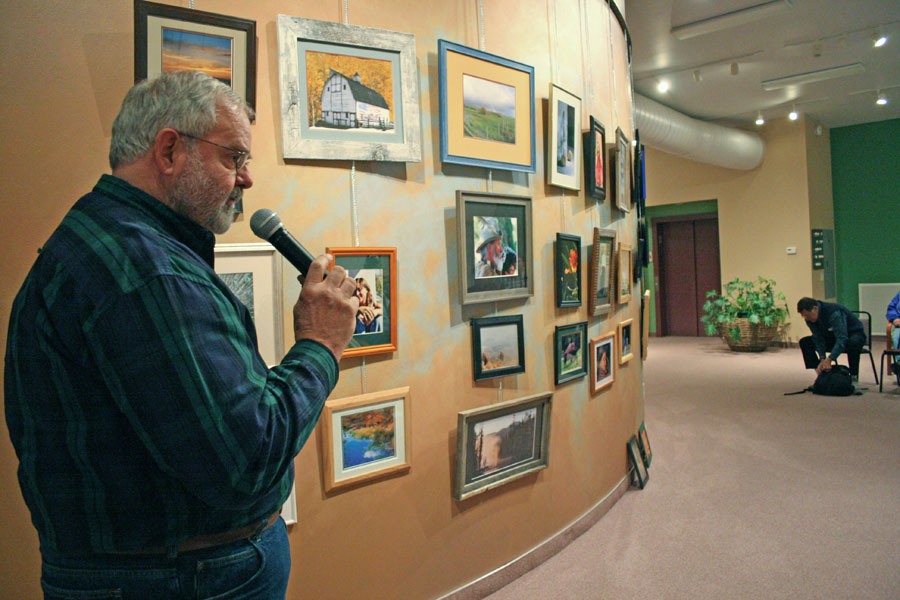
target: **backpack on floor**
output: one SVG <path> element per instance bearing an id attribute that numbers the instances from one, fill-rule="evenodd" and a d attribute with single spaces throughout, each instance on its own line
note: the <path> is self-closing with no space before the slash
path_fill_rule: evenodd
<path id="1" fill-rule="evenodd" d="M 836 364 L 828 371 L 823 371 L 817 376 L 816 380 L 812 386 L 798 392 L 785 393 L 785 395 L 793 395 L 810 391 L 816 394 L 830 396 L 848 396 L 854 393 L 852 378 L 848 367 Z"/>

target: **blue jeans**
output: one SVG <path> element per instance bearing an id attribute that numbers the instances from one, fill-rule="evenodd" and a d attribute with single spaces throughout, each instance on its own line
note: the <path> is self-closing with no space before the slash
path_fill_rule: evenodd
<path id="1" fill-rule="evenodd" d="M 41 581 L 45 600 L 103 599 L 146 600 L 263 600 L 284 599 L 290 570 L 290 550 L 284 521 L 279 517 L 273 525 L 261 533 L 248 539 L 212 548 L 183 553 L 173 558 L 164 556 L 106 555 L 100 557 L 43 559 Z"/>

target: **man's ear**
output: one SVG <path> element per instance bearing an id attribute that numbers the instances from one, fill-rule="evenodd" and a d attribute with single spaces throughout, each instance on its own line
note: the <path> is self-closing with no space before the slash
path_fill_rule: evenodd
<path id="1" fill-rule="evenodd" d="M 180 139 L 177 133 L 173 129 L 167 128 L 159 131 L 156 135 L 153 150 L 154 163 L 161 174 L 168 176 L 172 176 L 176 168 L 176 150 L 179 146 Z"/>

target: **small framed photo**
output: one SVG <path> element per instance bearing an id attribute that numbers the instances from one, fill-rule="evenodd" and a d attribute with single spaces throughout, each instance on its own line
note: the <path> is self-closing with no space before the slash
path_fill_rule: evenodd
<path id="1" fill-rule="evenodd" d="M 592 316 L 599 316 L 611 311 L 615 298 L 616 283 L 613 277 L 615 270 L 615 251 L 617 235 L 615 229 L 606 229 L 594 228 L 593 237 L 593 244 L 591 253 L 589 311 Z"/>
<path id="2" fill-rule="evenodd" d="M 640 143 L 639 131 L 635 129 L 635 142 L 633 155 L 632 186 L 632 204 L 637 205 L 638 215 L 642 217 L 644 213 L 645 189 L 645 179 L 643 171 L 644 165 L 644 145 Z"/>
<path id="3" fill-rule="evenodd" d="M 557 233 L 555 250 L 556 302 L 558 307 L 582 306 L 581 243 L 581 237 L 562 233 Z"/>
<path id="4" fill-rule="evenodd" d="M 523 319 L 523 315 L 512 315 L 482 318 L 475 318 L 471 321 L 472 329 L 473 363 L 474 379 L 477 381 L 525 372 L 525 353 Z"/>
<path id="5" fill-rule="evenodd" d="M 274 366 L 280 363 L 284 355 L 282 289 L 282 258 L 269 243 L 256 243 L 217 244 L 214 249 L 216 273 L 232 293 L 248 310 L 256 328 L 259 352 L 267 366 Z"/>
<path id="6" fill-rule="evenodd" d="M 614 380 L 615 359 L 614 361 L 615 352 L 616 332 L 611 333 L 591 339 L 591 389 L 592 393 L 596 393 L 605 388 L 612 385 Z"/>
<path id="7" fill-rule="evenodd" d="M 440 105 L 440 158 L 442 163 L 457 164 L 512 171 L 536 172 L 536 162 L 534 80 L 534 67 L 445 40 L 438 39 Z"/>
<path id="8" fill-rule="evenodd" d="M 409 34 L 278 14 L 277 23 L 283 156 L 287 159 L 315 159 L 420 162 L 422 149 L 415 43 L 415 37 Z"/>
<path id="9" fill-rule="evenodd" d="M 648 355 L 649 335 L 650 309 L 650 298 L 651 294 L 650 290 L 645 290 L 644 294 L 642 297 L 641 320 L 641 356 L 642 360 L 646 360 Z"/>
<path id="10" fill-rule="evenodd" d="M 621 305 L 630 301 L 631 297 L 633 266 L 632 248 L 630 244 L 620 243 L 618 249 L 618 303 Z"/>
<path id="11" fill-rule="evenodd" d="M 606 162 L 605 158 L 606 150 L 605 128 L 595 117 L 590 116 L 590 129 L 583 134 L 584 160 L 586 191 L 592 197 L 603 201 L 606 197 Z"/>
<path id="12" fill-rule="evenodd" d="M 647 469 L 649 469 L 652 459 L 652 452 L 645 424 L 645 422 L 642 422 L 639 428 L 637 436 L 638 445 L 642 459 Z"/>
<path id="13" fill-rule="evenodd" d="M 615 176 L 610 178 L 612 189 L 617 207 L 624 212 L 629 212 L 631 203 L 630 190 L 631 145 L 621 128 L 616 128 L 616 143 L 611 155 L 616 159 L 610 163 L 615 165 Z"/>
<path id="14" fill-rule="evenodd" d="M 638 487 L 643 489 L 649 481 L 649 473 L 640 454 L 640 450 L 638 445 L 637 436 L 632 436 L 627 444 L 627 449 L 632 467 L 634 468 L 635 475 Z"/>
<path id="15" fill-rule="evenodd" d="M 463 305 L 527 297 L 533 295 L 532 207 L 530 198 L 522 196 L 457 191 L 457 226 L 458 232 L 460 301 Z"/>
<path id="16" fill-rule="evenodd" d="M 348 347 L 344 352 L 343 357 L 363 356 L 397 351 L 397 316 L 398 304 L 397 289 L 398 281 L 397 258 L 397 249 L 392 247 L 330 247 L 325 250 L 334 257 L 334 263 L 346 269 L 348 276 L 354 278 L 357 284 L 357 295 L 360 305 L 357 315 L 355 332 Z"/>
<path id="17" fill-rule="evenodd" d="M 551 82 L 550 86 L 547 155 L 547 184 L 575 190 L 581 190 L 581 146 L 582 142 L 581 127 L 581 99 Z"/>
<path id="18" fill-rule="evenodd" d="M 402 387 L 385 391 L 326 401 L 321 420 L 323 424 L 323 450 L 325 486 L 327 492 L 410 470 L 411 442 L 410 387 Z"/>
<path id="19" fill-rule="evenodd" d="M 460 412 L 458 416 L 456 476 L 454 482 L 454 497 L 461 501 L 548 467 L 552 393 L 541 393 L 505 402 Z"/>
<path id="20" fill-rule="evenodd" d="M 632 327 L 633 319 L 628 319 L 619 323 L 618 328 L 617 335 L 619 343 L 619 365 L 623 364 L 629 361 L 633 358 L 632 339 Z"/>
<path id="21" fill-rule="evenodd" d="M 555 381 L 557 385 L 586 376 L 588 360 L 586 353 L 588 347 L 587 330 L 587 320 L 577 323 L 559 326 L 555 330 L 554 359 L 555 367 Z"/>
<path id="22" fill-rule="evenodd" d="M 154 77 L 160 73 L 183 70 L 202 71 L 228 85 L 251 106 L 255 108 L 256 92 L 256 22 L 231 16 L 139 0 L 134 1 L 134 38 L 135 82 Z"/>

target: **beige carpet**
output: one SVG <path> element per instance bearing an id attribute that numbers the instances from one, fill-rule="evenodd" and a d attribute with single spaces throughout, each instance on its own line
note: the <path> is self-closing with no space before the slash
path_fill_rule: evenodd
<path id="1" fill-rule="evenodd" d="M 720 340 L 709 338 L 653 338 L 645 368 L 646 422 L 653 452 L 649 484 L 643 491 L 632 487 L 594 527 L 548 561 L 488 597 L 492 600 L 553 599 L 900 599 L 900 398 L 895 379 L 889 379 L 880 394 L 866 356 L 860 366 L 861 385 L 870 387 L 864 395 L 840 398 L 811 395 L 783 396 L 784 392 L 802 389 L 813 382 L 813 371 L 805 371 L 799 349 L 771 348 L 759 354 L 732 353 Z"/>

